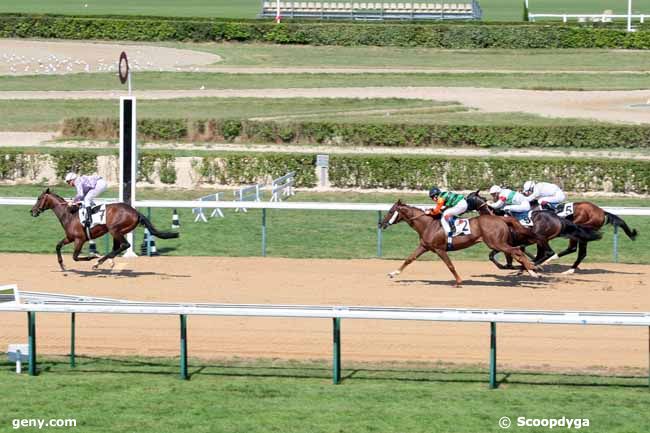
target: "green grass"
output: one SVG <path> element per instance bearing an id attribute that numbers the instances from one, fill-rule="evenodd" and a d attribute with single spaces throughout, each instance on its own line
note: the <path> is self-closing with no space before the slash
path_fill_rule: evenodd
<path id="1" fill-rule="evenodd" d="M 100 358 L 79 358 L 77 368 L 70 369 L 65 358 L 40 359 L 43 372 L 39 377 L 17 376 L 10 364 L 0 363 L 0 383 L 5 394 L 16 398 L 6 398 L 0 410 L 0 425 L 4 431 L 12 431 L 12 419 L 77 419 L 77 427 L 65 430 L 108 433 L 129 431 L 162 433 L 263 432 L 309 433 L 328 432 L 365 433 L 369 432 L 458 433 L 499 432 L 498 421 L 502 416 L 536 418 L 588 418 L 590 426 L 583 429 L 590 432 L 625 433 L 646 431 L 650 420 L 647 408 L 650 401 L 646 376 L 605 377 L 508 371 L 497 375 L 503 382 L 498 390 L 487 389 L 487 371 L 479 367 L 452 367 L 436 364 L 414 366 L 410 364 L 343 364 L 343 384 L 331 385 L 331 369 L 327 362 L 233 361 L 194 362 L 190 365 L 191 381 L 179 381 L 176 361 L 147 358 L 108 359 Z M 548 428 L 521 428 L 514 425 L 507 431 L 546 432 Z"/>
<path id="2" fill-rule="evenodd" d="M 470 87 L 553 90 L 631 90 L 646 89 L 650 83 L 650 74 L 574 74 L 552 74 L 454 73 L 354 74 L 331 74 L 315 73 L 293 74 L 245 74 L 161 72 L 138 72 L 138 90 L 168 90 L 229 89 L 304 88 L 380 87 Z M 113 74 L 74 74 L 65 76 L 0 76 L 0 91 L 99 90 L 119 90 L 118 85 Z"/>
<path id="3" fill-rule="evenodd" d="M 438 106 L 443 104 L 439 102 L 401 99 L 291 98 L 284 99 L 246 98 L 191 98 L 168 100 L 138 100 L 138 118 L 186 118 L 195 119 L 218 118 L 242 118 L 314 114 L 325 115 L 334 113 L 384 109 L 401 109 Z M 113 100 L 21 100 L 19 101 L 0 101 L 0 130 L 18 131 L 23 130 L 55 130 L 59 128 L 59 123 L 65 118 L 82 116 L 93 117 L 119 117 L 118 104 Z"/>
<path id="4" fill-rule="evenodd" d="M 377 213 L 357 211 L 301 211 L 267 210 L 267 252 L 268 256 L 303 258 L 371 258 L 377 255 Z M 157 240 L 157 248 L 166 255 L 181 256 L 195 255 L 210 256 L 259 256 L 261 252 L 261 211 L 251 209 L 246 215 L 229 209 L 224 210 L 225 218 L 210 219 L 208 223 L 194 223 L 191 209 L 178 209 L 182 225 L 180 238 L 175 240 Z M 55 244 L 62 238 L 62 230 L 54 214 L 47 212 L 37 218 L 29 217 L 27 206 L 2 206 L 0 210 L 0 220 L 5 221 L 5 230 L 10 236 L 0 237 L 0 252 L 53 253 Z M 370 202 L 393 203 L 399 196 L 411 203 L 427 203 L 426 194 L 298 193 L 291 201 Z M 641 233 L 635 242 L 631 241 L 623 235 L 619 238 L 620 244 L 619 260 L 626 263 L 650 263 L 650 256 L 644 240 L 650 230 L 650 219 L 641 217 L 624 217 L 627 223 Z M 391 259 L 403 259 L 414 250 L 418 242 L 417 234 L 405 224 L 399 224 L 383 232 L 383 257 Z M 603 240 L 590 244 L 587 262 L 612 262 L 613 229 L 609 226 L 605 226 Z M 195 199 L 208 193 L 207 191 L 174 191 L 143 189 L 137 194 L 140 199 Z M 486 260 L 488 251 L 484 244 L 450 254 L 454 260 Z M 42 189 L 38 186 L 4 187 L 0 188 L 0 196 L 19 196 L 36 197 Z M 589 199 L 599 204 L 613 206 L 647 206 L 647 200 L 633 199 Z M 172 209 L 152 209 L 153 223 L 164 230 L 171 225 Z M 553 240 L 553 247 L 559 251 L 566 246 L 567 240 Z M 64 196 L 72 194 L 69 187 L 63 186 L 54 189 Z M 142 229 L 137 229 L 136 247 L 142 242 Z M 116 197 L 116 191 L 108 191 L 105 197 Z M 422 259 L 433 260 L 433 254 L 426 254 Z M 563 259 L 562 263 L 572 263 L 573 257 Z M 103 249 L 105 245 L 101 240 L 98 245 Z M 70 251 L 69 245 L 63 251 Z"/>
<path id="5" fill-rule="evenodd" d="M 224 58 L 217 66 L 298 67 L 339 67 L 343 68 L 360 67 L 405 67 L 494 70 L 511 70 L 606 71 L 647 71 L 650 60 L 650 51 L 629 50 L 575 49 L 546 49 L 524 50 L 502 49 L 446 50 L 427 48 L 314 46 L 228 43 L 157 43 L 158 45 L 204 51 L 216 54 Z"/>
<path id="6" fill-rule="evenodd" d="M 260 10 L 261 0 L 186 0 L 182 2 L 170 0 L 141 0 L 136 3 L 126 0 L 114 0 L 110 2 L 95 0 L 57 0 L 56 2 L 44 0 L 23 0 L 16 2 L 1 0 L 0 9 L 4 12 L 73 14 L 78 15 L 116 14 L 129 15 L 182 16 L 240 18 L 255 18 Z M 569 2 L 562 0 L 531 0 L 529 9 L 534 13 L 600 13 L 606 9 L 612 9 L 616 14 L 626 13 L 627 3 L 614 0 L 576 0 Z M 522 21 L 523 0 L 481 0 L 480 4 L 484 12 L 484 21 Z M 633 10 L 648 13 L 650 6 L 650 0 L 634 0 Z"/>

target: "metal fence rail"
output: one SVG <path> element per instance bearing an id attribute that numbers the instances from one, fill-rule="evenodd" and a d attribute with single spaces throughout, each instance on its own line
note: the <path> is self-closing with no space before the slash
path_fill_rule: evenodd
<path id="1" fill-rule="evenodd" d="M 77 313 L 168 315 L 178 315 L 180 319 L 180 374 L 182 379 L 188 379 L 187 366 L 187 315 L 261 317 L 319 318 L 333 320 L 333 383 L 339 383 L 341 378 L 341 319 L 392 320 L 407 320 L 441 322 L 481 322 L 490 324 L 490 361 L 489 382 L 491 389 L 499 386 L 496 379 L 497 365 L 496 346 L 497 340 L 496 323 L 593 325 L 630 326 L 648 326 L 650 344 L 650 312 L 553 311 L 547 310 L 511 310 L 464 308 L 421 308 L 354 306 L 277 305 L 247 304 L 171 303 L 134 301 L 34 292 L 19 292 L 16 286 L 0 286 L 0 312 L 24 312 L 28 313 L 29 369 L 30 375 L 36 375 L 36 312 L 71 313 L 70 365 L 75 367 L 75 319 Z M 649 343 L 649 367 L 650 363 L 650 347 Z"/>

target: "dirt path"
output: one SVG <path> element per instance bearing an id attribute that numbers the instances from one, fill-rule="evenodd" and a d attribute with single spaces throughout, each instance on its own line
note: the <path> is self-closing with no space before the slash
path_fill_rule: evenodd
<path id="1" fill-rule="evenodd" d="M 299 98 L 397 98 L 459 102 L 464 105 L 485 112 L 499 113 L 510 112 L 520 112 L 552 117 L 582 118 L 613 122 L 638 123 L 650 123 L 650 105 L 633 109 L 630 105 L 645 104 L 650 97 L 650 91 L 643 90 L 631 91 L 541 91 L 506 89 L 494 89 L 463 87 L 452 88 L 436 87 L 369 87 L 367 88 L 334 88 L 320 89 L 316 88 L 302 89 L 246 89 L 159 91 L 137 91 L 133 93 L 140 99 L 164 99 L 210 97 Z M 32 99 L 115 99 L 125 93 L 121 92 L 93 91 L 9 91 L 0 93 L 0 99 L 5 100 Z"/>
<path id="2" fill-rule="evenodd" d="M 554 276 L 538 281 L 497 270 L 487 263 L 459 262 L 457 266 L 467 283 L 461 288 L 450 287 L 450 274 L 440 262 L 416 262 L 397 280 L 389 280 L 385 274 L 396 267 L 399 262 L 384 260 L 303 260 L 272 258 L 174 258 L 170 257 L 121 259 L 112 273 L 92 273 L 88 263 L 71 263 L 69 255 L 64 258 L 76 271 L 58 272 L 54 255 L 16 255 L 1 255 L 3 266 L 2 284 L 15 283 L 23 290 L 55 292 L 127 299 L 179 302 L 197 301 L 235 303 L 405 306 L 634 311 L 650 311 L 650 296 L 646 285 L 650 267 L 636 265 L 588 264 L 584 273 L 568 277 Z M 498 325 L 500 365 L 593 369 L 632 367 L 647 368 L 648 328 L 533 325 Z M 489 328 L 486 324 L 343 320 L 343 360 L 393 360 L 467 362 L 487 362 L 489 348 Z M 304 319 L 189 317 L 189 353 L 195 357 L 216 358 L 233 356 L 296 359 L 328 359 L 331 355 L 331 324 L 329 320 Z M 78 353 L 91 355 L 178 355 L 178 317 L 81 315 L 77 317 Z M 64 354 L 68 352 L 69 318 L 64 315 L 37 314 L 39 353 Z M 0 313 L 0 345 L 26 341 L 25 315 Z"/>

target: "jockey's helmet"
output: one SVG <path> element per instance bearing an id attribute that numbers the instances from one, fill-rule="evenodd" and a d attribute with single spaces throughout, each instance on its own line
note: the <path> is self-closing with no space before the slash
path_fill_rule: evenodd
<path id="1" fill-rule="evenodd" d="M 429 197 L 432 198 L 437 197 L 440 193 L 441 192 L 439 188 L 434 186 L 434 187 L 431 188 L 429 192 Z"/>
<path id="2" fill-rule="evenodd" d="M 67 183 L 71 181 L 73 181 L 77 178 L 77 174 L 73 172 L 70 172 L 66 174 L 65 178 L 65 182 Z"/>
<path id="3" fill-rule="evenodd" d="M 490 188 L 489 193 L 490 194 L 499 194 L 502 190 L 502 188 L 501 187 L 497 185 L 494 185 Z"/>
<path id="4" fill-rule="evenodd" d="M 536 184 L 534 181 L 530 180 L 529 180 L 525 182 L 523 186 L 523 193 L 526 195 L 530 195 L 533 191 L 534 188 Z"/>

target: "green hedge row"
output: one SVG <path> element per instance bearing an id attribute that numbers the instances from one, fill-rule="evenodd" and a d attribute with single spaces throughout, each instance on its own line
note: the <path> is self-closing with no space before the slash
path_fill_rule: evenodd
<path id="1" fill-rule="evenodd" d="M 161 18 L 87 17 L 40 15 L 0 15 L 0 38 L 44 38 L 100 40 L 165 41 L 235 41 L 348 46 L 412 46 L 453 49 L 488 48 L 613 48 L 650 49 L 650 31 L 643 29 L 631 34 L 619 28 L 538 24 L 490 24 L 458 23 L 454 24 L 438 23 L 414 24 L 385 23 L 377 24 L 340 22 L 291 22 L 278 25 L 268 21 L 230 21 L 183 18 L 165 19 Z"/>
<path id="2" fill-rule="evenodd" d="M 458 158 L 423 156 L 404 157 L 382 156 L 359 156 L 331 155 L 329 177 L 332 186 L 347 188 L 427 189 L 434 185 L 461 190 L 480 188 L 485 189 L 495 183 L 518 188 L 525 180 L 532 179 L 550 181 L 562 186 L 565 190 L 582 192 L 591 191 L 632 192 L 643 194 L 650 193 L 650 161 L 640 161 L 589 159 L 584 160 L 570 159 L 477 158 Z"/>
<path id="3" fill-rule="evenodd" d="M 567 190 L 580 192 L 595 191 L 650 193 L 650 161 L 589 159 L 583 160 L 550 158 L 546 159 L 504 158 L 469 158 L 434 156 L 402 156 L 330 155 L 329 179 L 333 187 L 371 189 L 414 189 L 425 190 L 434 185 L 457 190 L 484 189 L 495 183 L 517 187 L 527 179 L 545 180 L 557 183 Z M 230 185 L 250 184 L 295 171 L 297 186 L 312 187 L 316 186 L 315 155 L 311 154 L 218 152 L 197 156 L 193 169 L 202 182 Z M 177 152 L 144 152 L 138 157 L 141 180 L 149 179 L 155 169 L 164 183 L 174 184 L 176 177 L 176 169 L 174 164 Z M 68 152 L 54 153 L 50 156 L 57 161 L 62 161 L 61 154 L 65 154 L 66 164 L 57 165 L 57 174 L 60 178 L 65 172 L 76 167 L 82 172 L 92 172 L 91 165 L 96 164 L 97 152 L 76 150 Z M 0 154 L 0 174 L 3 179 L 11 180 L 19 177 L 21 156 L 17 150 L 2 150 Z M 47 155 L 34 152 L 31 156 L 40 155 L 40 164 L 47 159 Z"/>
<path id="4" fill-rule="evenodd" d="M 181 141 L 198 142 L 233 141 L 249 143 L 325 144 L 339 146 L 433 147 L 540 147 L 605 148 L 619 147 L 630 148 L 650 148 L 650 126 L 613 125 L 593 126 L 535 126 L 523 125 L 501 126 L 424 125 L 404 124 L 315 122 L 311 121 L 283 123 L 242 120 L 218 120 L 144 119 L 138 121 L 138 138 L 143 141 Z M 72 118 L 64 121 L 61 135 L 66 138 L 79 138 L 112 140 L 118 138 L 119 128 L 117 119 Z"/>

